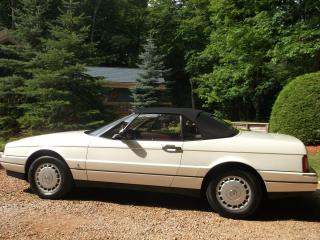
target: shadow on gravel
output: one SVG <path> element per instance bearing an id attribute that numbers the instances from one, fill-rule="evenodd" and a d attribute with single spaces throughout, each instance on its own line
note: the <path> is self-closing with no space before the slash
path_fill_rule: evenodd
<path id="1" fill-rule="evenodd" d="M 67 200 L 96 201 L 113 203 L 125 205 L 134 205 L 141 206 L 158 207 L 172 209 L 183 210 L 210 211 L 210 208 L 207 202 L 203 199 L 199 197 L 195 197 L 172 193 L 163 192 L 159 192 L 143 191 L 108 188 L 76 188 L 69 195 L 64 198 Z"/>
<path id="2" fill-rule="evenodd" d="M 252 220 L 270 221 L 279 220 L 290 220 L 288 219 L 303 221 L 316 222 L 320 222 L 320 190 L 315 191 L 317 192 L 311 194 L 307 194 L 297 197 L 286 198 L 269 200 L 265 202 L 259 211 L 255 216 L 250 219 Z"/>
<path id="3" fill-rule="evenodd" d="M 208 204 L 204 199 L 176 194 L 168 193 L 162 193 L 139 191 L 116 189 L 79 188 L 76 188 L 65 200 L 95 201 L 117 203 L 115 204 L 159 207 L 180 210 L 203 211 L 210 212 L 211 210 Z M 250 220 L 258 221 L 293 220 L 316 222 L 320 222 L 320 190 L 319 190 L 312 194 L 306 194 L 300 197 L 276 199 L 266 201 L 261 208 Z"/>

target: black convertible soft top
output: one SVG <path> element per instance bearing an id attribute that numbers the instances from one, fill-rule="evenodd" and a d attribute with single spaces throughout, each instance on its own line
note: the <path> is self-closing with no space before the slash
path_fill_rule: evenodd
<path id="1" fill-rule="evenodd" d="M 203 138 L 206 139 L 211 139 L 231 137 L 237 134 L 239 132 L 232 127 L 227 125 L 222 121 L 214 118 L 211 114 L 201 110 L 189 108 L 182 108 L 160 107 L 156 107 L 152 108 L 144 108 L 135 110 L 135 113 L 140 114 L 179 114 L 184 116 L 195 123 L 200 131 Z"/>
<path id="2" fill-rule="evenodd" d="M 188 108 L 179 108 L 161 107 L 154 107 L 152 108 L 143 108 L 135 110 L 135 113 L 140 114 L 180 114 L 186 117 L 190 120 L 194 122 L 200 113 L 204 111 L 196 109 Z"/>

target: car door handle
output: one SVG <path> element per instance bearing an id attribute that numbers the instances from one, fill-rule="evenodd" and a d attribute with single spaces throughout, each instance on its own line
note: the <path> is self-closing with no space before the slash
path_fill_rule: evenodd
<path id="1" fill-rule="evenodd" d="M 182 152 L 182 148 L 180 147 L 178 147 L 174 145 L 166 145 L 162 147 L 163 150 L 167 152 Z"/>

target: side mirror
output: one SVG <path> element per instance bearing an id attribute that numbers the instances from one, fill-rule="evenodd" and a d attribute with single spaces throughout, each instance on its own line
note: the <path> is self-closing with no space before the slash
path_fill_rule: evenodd
<path id="1" fill-rule="evenodd" d="M 125 139 L 130 140 L 135 139 L 136 133 L 136 131 L 132 129 L 128 129 L 126 130 L 122 130 L 118 133 L 114 134 L 112 137 L 112 139 L 117 140 Z"/>
<path id="2" fill-rule="evenodd" d="M 113 141 L 114 140 L 119 140 L 123 139 L 123 135 L 119 133 L 115 134 L 112 136 Z"/>

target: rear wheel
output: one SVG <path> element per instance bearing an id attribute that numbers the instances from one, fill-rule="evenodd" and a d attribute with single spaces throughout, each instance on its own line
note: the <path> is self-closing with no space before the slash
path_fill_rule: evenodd
<path id="1" fill-rule="evenodd" d="M 50 156 L 42 156 L 35 160 L 31 165 L 28 174 L 28 179 L 32 190 L 36 193 L 42 198 L 49 199 L 55 199 L 60 198 L 67 194 L 71 190 L 73 183 L 72 176 L 68 168 L 65 163 L 58 159 Z"/>
<path id="2" fill-rule="evenodd" d="M 229 170 L 231 171 L 226 171 L 216 176 L 210 181 L 206 190 L 206 196 L 211 207 L 221 215 L 225 217 L 234 218 L 243 218 L 247 217 L 251 215 L 257 210 L 261 203 L 262 199 L 262 195 L 263 191 L 258 181 L 254 175 L 246 171 L 242 170 Z"/>

